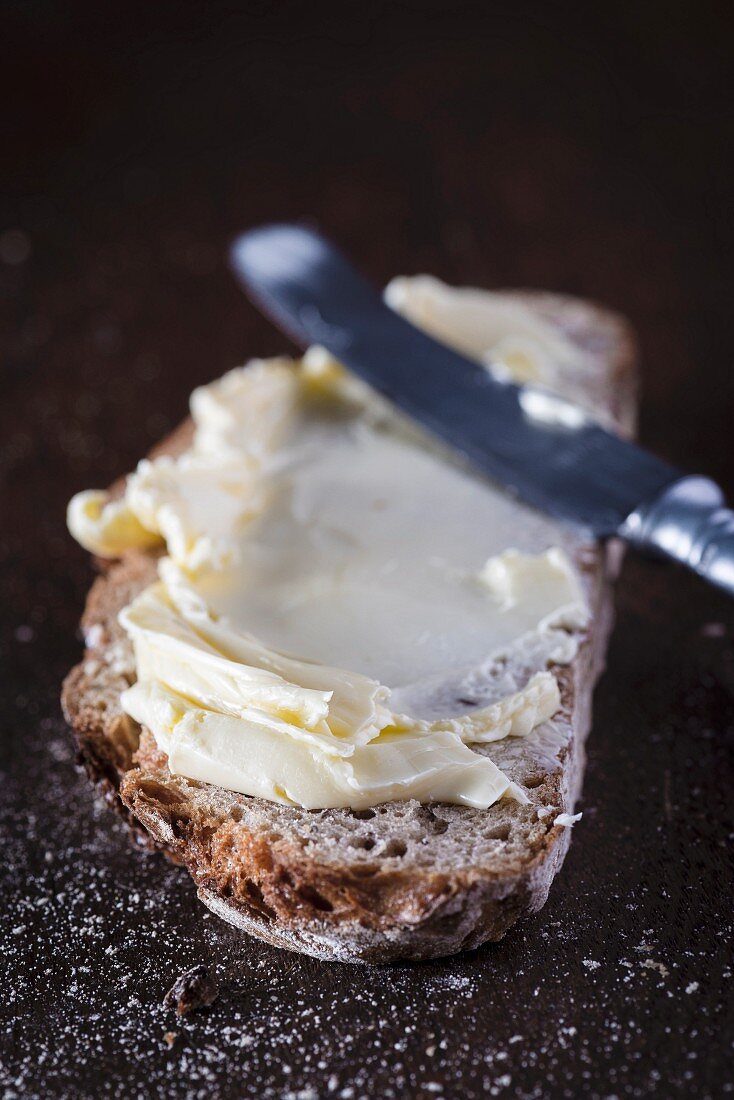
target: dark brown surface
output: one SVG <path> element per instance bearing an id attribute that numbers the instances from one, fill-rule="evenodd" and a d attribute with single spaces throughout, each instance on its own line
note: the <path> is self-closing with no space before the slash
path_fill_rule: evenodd
<path id="1" fill-rule="evenodd" d="M 9 1096 L 399 1096 L 720 1096 L 732 1091 L 732 731 L 734 724 L 734 618 L 730 601 L 670 568 L 629 560 L 619 587 L 619 621 L 596 707 L 581 825 L 546 908 L 494 947 L 438 964 L 377 970 L 318 964 L 242 938 L 203 913 L 186 874 L 139 852 L 75 770 L 57 699 L 59 681 L 81 651 L 74 633 L 91 570 L 64 530 L 64 505 L 74 489 L 111 482 L 181 418 L 190 388 L 248 356 L 280 350 L 283 340 L 242 300 L 223 267 L 224 246 L 234 231 L 265 219 L 310 215 L 360 257 L 376 278 L 426 269 L 456 282 L 544 287 L 598 298 L 628 314 L 640 333 L 644 359 L 643 440 L 683 466 L 715 476 L 734 494 L 731 367 L 730 96 L 725 5 L 612 5 L 593 25 L 566 5 L 370 4 L 331 20 L 315 19 L 310 5 L 99 5 L 88 14 L 79 5 L 31 3 L 4 5 L 3 205 L 0 217 L 0 280 L 3 347 L 0 422 L 3 772 L 2 1079 Z M 180 1022 L 161 1002 L 177 974 L 200 963 L 212 966 L 224 989 L 211 1009 Z"/>

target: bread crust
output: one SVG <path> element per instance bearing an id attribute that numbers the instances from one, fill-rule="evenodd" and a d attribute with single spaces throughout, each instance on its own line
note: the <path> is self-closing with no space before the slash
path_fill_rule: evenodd
<path id="1" fill-rule="evenodd" d="M 483 811 L 395 802 L 375 812 L 321 811 L 314 814 L 223 791 L 171 775 L 149 732 L 140 730 L 120 711 L 119 694 L 135 679 L 131 646 L 117 622 L 118 611 L 156 577 L 156 556 L 133 551 L 115 563 L 96 561 L 101 573 L 90 589 L 82 622 L 87 645 L 84 659 L 63 682 L 62 705 L 76 742 L 79 757 L 91 779 L 126 820 L 138 842 L 159 850 L 191 872 L 200 898 L 216 915 L 272 944 L 328 960 L 372 963 L 438 957 L 500 939 L 520 917 L 540 909 L 569 846 L 571 829 L 552 824 L 557 814 L 572 809 L 581 786 L 593 688 L 601 671 L 612 618 L 612 581 L 621 558 L 618 544 L 589 546 L 579 551 L 575 565 L 590 581 L 591 622 L 571 665 L 555 669 L 563 696 L 559 721 L 569 734 L 555 766 L 533 778 L 530 809 L 502 803 Z M 624 432 L 632 429 L 636 405 L 635 344 L 625 322 L 597 306 L 561 296 L 526 293 L 512 295 L 529 303 L 597 357 L 599 400 Z M 189 444 L 192 426 L 186 421 L 153 452 L 177 454 Z M 481 832 L 475 860 L 449 858 L 464 829 L 472 841 Z M 539 804 L 551 811 L 539 817 Z"/>

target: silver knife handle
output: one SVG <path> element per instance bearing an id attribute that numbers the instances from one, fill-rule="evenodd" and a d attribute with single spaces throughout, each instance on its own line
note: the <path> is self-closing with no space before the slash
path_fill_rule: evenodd
<path id="1" fill-rule="evenodd" d="M 705 477 L 684 477 L 671 485 L 652 501 L 640 506 L 625 522 L 619 534 L 639 548 L 656 551 L 685 565 L 713 584 L 734 595 L 734 511 L 724 507 L 723 493 L 714 482 Z"/>

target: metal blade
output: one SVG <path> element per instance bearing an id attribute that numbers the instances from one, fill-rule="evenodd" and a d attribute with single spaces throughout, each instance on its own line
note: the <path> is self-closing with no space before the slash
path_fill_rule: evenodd
<path id="1" fill-rule="evenodd" d="M 472 464 L 536 507 L 590 527 L 599 537 L 616 533 L 626 518 L 641 504 L 681 476 L 677 470 L 634 445 L 611 434 L 581 415 L 577 407 L 539 391 L 496 380 L 482 367 L 426 335 L 385 305 L 380 294 L 329 241 L 307 228 L 286 224 L 265 226 L 237 238 L 230 253 L 233 270 L 249 296 L 301 347 L 318 343 L 396 405 L 467 457 Z"/>

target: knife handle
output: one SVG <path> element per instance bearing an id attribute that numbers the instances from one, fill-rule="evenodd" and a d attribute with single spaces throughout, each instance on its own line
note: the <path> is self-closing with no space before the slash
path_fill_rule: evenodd
<path id="1" fill-rule="evenodd" d="M 724 507 L 724 497 L 718 486 L 707 478 L 691 476 L 676 481 L 652 501 L 640 506 L 625 522 L 619 534 L 640 549 L 652 550 L 682 563 L 715 585 L 734 595 L 734 511 Z"/>

